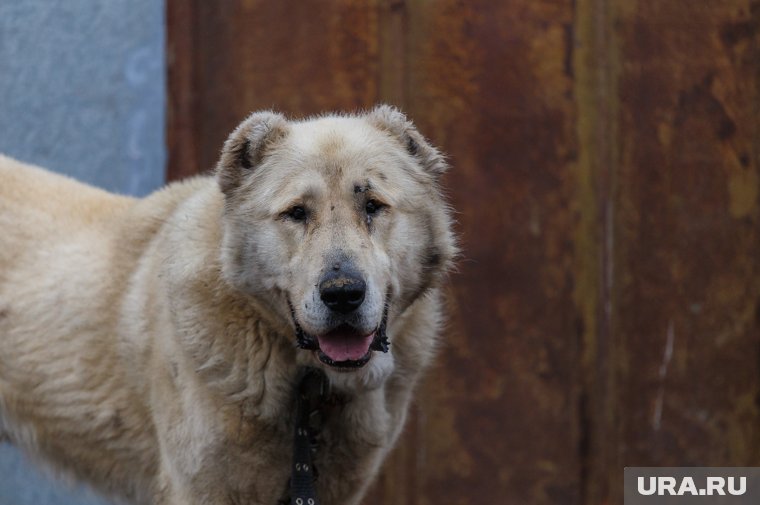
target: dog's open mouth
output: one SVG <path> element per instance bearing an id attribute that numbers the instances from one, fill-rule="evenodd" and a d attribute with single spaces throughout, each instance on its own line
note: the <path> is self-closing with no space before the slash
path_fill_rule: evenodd
<path id="1" fill-rule="evenodd" d="M 296 331 L 297 344 L 299 348 L 314 351 L 321 362 L 335 368 L 347 370 L 360 368 L 364 366 L 370 361 L 373 351 L 388 352 L 389 344 L 386 334 L 387 308 L 384 312 L 381 323 L 376 330 L 368 334 L 363 334 L 353 327 L 346 324 L 341 325 L 323 335 L 313 336 L 305 333 L 296 319 L 294 311 L 291 305 L 291 310 Z"/>
<path id="2" fill-rule="evenodd" d="M 319 348 L 316 352 L 319 360 L 328 365 L 340 368 L 359 368 L 368 363 L 371 358 L 372 352 L 371 347 L 377 332 L 373 332 L 368 335 L 361 335 L 353 327 L 342 325 L 324 335 L 316 337 Z"/>

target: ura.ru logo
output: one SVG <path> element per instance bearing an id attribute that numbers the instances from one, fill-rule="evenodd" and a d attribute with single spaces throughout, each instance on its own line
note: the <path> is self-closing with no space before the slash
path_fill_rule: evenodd
<path id="1" fill-rule="evenodd" d="M 653 477 L 646 477 L 638 476 L 638 494 L 646 496 L 656 495 L 661 496 L 723 496 L 727 495 L 740 496 L 746 494 L 746 477 L 706 477 L 703 487 L 698 487 L 693 477 L 683 477 L 680 481 L 676 478 L 667 476 Z"/>

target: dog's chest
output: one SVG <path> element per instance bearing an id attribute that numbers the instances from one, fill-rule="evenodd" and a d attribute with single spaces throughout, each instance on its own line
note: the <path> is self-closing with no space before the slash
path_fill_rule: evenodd
<path id="1" fill-rule="evenodd" d="M 388 418 L 382 406 L 366 400 L 328 406 L 323 414 L 324 418 L 314 438 L 313 462 L 316 472 L 316 486 L 318 497 L 322 503 L 339 504 L 350 504 L 373 476 L 388 440 Z M 240 504 L 275 504 L 288 495 L 289 480 L 294 469 L 293 456 L 296 425 L 295 412 L 284 413 L 277 422 L 241 422 L 233 438 L 227 440 L 227 448 L 219 457 L 229 463 L 224 471 L 231 495 L 238 496 Z"/>

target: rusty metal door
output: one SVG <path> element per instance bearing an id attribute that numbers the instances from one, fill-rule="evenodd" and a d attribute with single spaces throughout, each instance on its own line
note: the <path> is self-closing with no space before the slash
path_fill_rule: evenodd
<path id="1" fill-rule="evenodd" d="M 176 178 L 212 168 L 226 134 L 252 109 L 274 108 L 293 116 L 370 106 L 379 101 L 398 104 L 450 158 L 454 168 L 444 179 L 455 207 L 465 254 L 451 283 L 447 343 L 418 397 L 405 433 L 365 503 L 369 505 L 492 504 L 621 504 L 622 468 L 627 465 L 760 465 L 760 238 L 758 196 L 760 189 L 760 2 L 752 0 L 693 1 L 579 0 L 478 0 L 168 1 L 170 90 L 170 177 Z"/>

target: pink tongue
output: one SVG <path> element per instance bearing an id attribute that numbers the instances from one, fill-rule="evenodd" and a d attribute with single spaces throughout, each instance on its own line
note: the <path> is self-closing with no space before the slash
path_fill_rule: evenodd
<path id="1" fill-rule="evenodd" d="M 360 359 L 366 355 L 374 337 L 374 332 L 366 336 L 361 336 L 349 331 L 341 330 L 336 330 L 325 335 L 318 337 L 319 345 L 322 352 L 334 361 L 338 362 L 348 360 L 355 361 Z"/>

